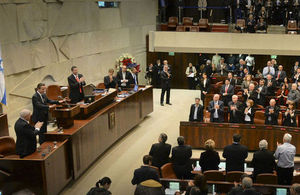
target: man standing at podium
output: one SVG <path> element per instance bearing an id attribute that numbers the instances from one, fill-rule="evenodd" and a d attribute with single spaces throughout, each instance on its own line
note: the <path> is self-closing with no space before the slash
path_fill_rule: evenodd
<path id="1" fill-rule="evenodd" d="M 76 66 L 72 66 L 71 69 L 72 73 L 68 78 L 68 83 L 70 88 L 70 92 L 69 97 L 71 99 L 71 103 L 76 103 L 84 99 L 84 97 L 83 86 L 86 85 L 85 80 L 85 79 L 82 74 L 78 74 L 78 69 Z"/>
<path id="2" fill-rule="evenodd" d="M 47 131 L 48 113 L 49 109 L 53 107 L 55 105 L 50 105 L 50 106 L 47 104 L 56 104 L 63 103 L 65 100 L 56 101 L 48 99 L 46 95 L 46 89 L 47 89 L 44 83 L 40 83 L 37 85 L 36 92 L 32 97 L 33 110 L 32 121 L 35 123 L 39 122 L 43 122 L 43 125 L 40 130 L 39 139 L 39 143 L 41 144 L 45 141 L 45 137 L 44 133 L 48 132 Z"/>

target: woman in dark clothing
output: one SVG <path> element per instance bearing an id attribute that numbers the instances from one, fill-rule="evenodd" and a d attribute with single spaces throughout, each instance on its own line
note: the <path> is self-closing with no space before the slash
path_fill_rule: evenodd
<path id="1" fill-rule="evenodd" d="M 199 164 L 200 164 L 202 172 L 203 173 L 208 170 L 219 170 L 218 164 L 219 166 L 220 162 L 220 158 L 218 152 L 217 152 L 214 150 L 215 146 L 215 142 L 212 140 L 210 139 L 205 142 L 205 147 L 206 151 L 201 153 Z"/>
<path id="2" fill-rule="evenodd" d="M 295 111 L 294 104 L 290 103 L 289 102 L 288 107 L 284 114 L 283 115 L 284 122 L 283 123 L 284 126 L 296 127 L 297 125 L 296 119 L 296 115 Z"/>
<path id="3" fill-rule="evenodd" d="M 103 178 L 96 183 L 96 187 L 94 187 L 86 194 L 89 195 L 110 195 L 113 194 L 109 191 L 107 190 L 109 189 L 112 182 L 110 178 L 106 177 Z"/>
<path id="4" fill-rule="evenodd" d="M 203 73 L 202 75 L 202 79 L 201 79 L 199 84 L 201 92 L 201 99 L 204 105 L 204 103 L 205 97 L 208 92 L 209 94 L 210 86 L 210 81 L 206 73 Z"/>

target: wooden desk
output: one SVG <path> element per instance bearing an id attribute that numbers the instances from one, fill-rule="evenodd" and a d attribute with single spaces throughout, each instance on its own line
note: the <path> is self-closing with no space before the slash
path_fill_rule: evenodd
<path id="1" fill-rule="evenodd" d="M 259 149 L 258 144 L 260 140 L 265 139 L 268 141 L 268 149 L 271 151 L 275 151 L 277 147 L 277 141 L 282 143 L 282 138 L 285 133 L 289 133 L 293 136 L 292 140 L 292 144 L 296 146 L 296 154 L 300 156 L 300 128 L 294 128 L 290 127 L 278 126 L 243 124 L 217 123 L 209 123 L 187 122 L 182 121 L 180 124 L 180 135 L 185 137 L 186 144 L 190 145 L 194 148 L 205 148 L 204 144 L 206 140 L 211 139 L 215 141 L 217 149 L 222 149 L 226 146 L 232 143 L 232 136 L 235 134 L 240 134 L 242 137 L 241 144 L 246 145 L 250 151 L 254 151 Z"/>
<path id="2" fill-rule="evenodd" d="M 69 160 L 67 146 L 67 140 L 57 143 L 57 149 L 53 148 L 54 144 L 53 142 L 46 142 L 41 145 L 41 152 L 36 151 L 36 152 L 22 159 L 17 155 L 11 155 L 0 159 L 0 170 L 7 172 L 11 174 L 10 179 L 12 181 L 21 183 L 26 185 L 31 190 L 36 194 L 51 195 L 56 195 L 71 181 L 72 177 L 71 173 L 71 169 L 69 165 Z M 44 156 L 41 154 L 45 152 L 50 145 L 52 151 Z M 0 189 L 2 189 L 8 181 L 0 183 Z M 8 193 L 3 192 L 4 195 Z"/>
<path id="3" fill-rule="evenodd" d="M 153 111 L 153 87 L 142 87 L 139 91 L 132 94 L 125 98 L 116 98 L 117 100 L 86 119 L 74 121 L 74 126 L 68 129 L 64 129 L 63 134 L 56 131 L 46 133 L 46 140 L 62 140 L 69 139 L 71 145 L 70 154 L 72 154 L 72 159 L 74 178 L 78 178 L 83 172 L 87 170 L 89 166 L 118 140 L 121 138 L 140 122 L 144 119 L 144 117 Z"/>
<path id="4" fill-rule="evenodd" d="M 0 137 L 3 136 L 9 136 L 8 122 L 7 118 L 7 114 L 3 114 L 5 113 L 1 114 L 0 115 Z"/>

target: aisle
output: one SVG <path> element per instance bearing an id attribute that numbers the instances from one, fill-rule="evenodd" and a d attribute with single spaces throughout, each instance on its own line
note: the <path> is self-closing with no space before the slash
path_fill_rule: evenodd
<path id="1" fill-rule="evenodd" d="M 74 183 L 66 188 L 61 194 L 66 195 L 84 195 L 98 180 L 104 176 L 109 176 L 112 180 L 111 191 L 113 195 L 129 195 L 133 194 L 135 187 L 131 185 L 131 181 L 134 169 L 138 168 L 142 163 L 142 156 L 148 153 L 152 143 L 157 142 L 158 137 L 161 132 L 165 132 L 169 136 L 168 141 L 171 145 L 176 145 L 176 139 L 179 134 L 179 121 L 188 119 L 190 104 L 194 102 L 194 98 L 199 95 L 199 90 L 171 90 L 171 100 L 172 106 L 167 105 L 162 107 L 159 103 L 160 93 L 160 89 L 154 89 L 154 112 L 149 115 L 145 120 L 136 127 L 128 134 L 105 153 L 106 154 L 96 161 L 93 166 Z"/>

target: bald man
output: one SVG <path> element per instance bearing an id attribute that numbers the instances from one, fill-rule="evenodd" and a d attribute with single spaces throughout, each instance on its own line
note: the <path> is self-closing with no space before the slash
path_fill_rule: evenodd
<path id="1" fill-rule="evenodd" d="M 244 111 L 243 105 L 239 100 L 238 102 L 238 97 L 237 95 L 233 95 L 232 98 L 232 102 L 231 100 L 228 104 L 228 109 L 229 107 L 228 111 L 230 115 L 230 118 L 229 123 L 242 123 L 243 119 L 243 109 Z"/>
<path id="2" fill-rule="evenodd" d="M 36 135 L 38 135 L 41 127 L 42 127 L 43 123 L 44 122 L 37 122 L 34 127 L 29 124 L 29 122 L 31 115 L 31 111 L 27 110 L 28 109 L 24 109 L 20 112 L 20 116 L 19 118 L 16 122 L 14 127 L 15 129 L 17 139 L 16 140 L 16 154 L 20 156 L 20 158 L 22 158 L 35 152 L 37 143 L 36 139 Z"/>
<path id="3" fill-rule="evenodd" d="M 208 106 L 208 110 L 210 113 L 210 122 L 217 122 L 221 123 L 224 122 L 224 105 L 223 101 L 220 101 L 220 96 L 219 94 L 215 94 L 212 101 L 210 101 Z"/>
<path id="4" fill-rule="evenodd" d="M 276 106 L 276 102 L 275 99 L 271 99 L 269 103 L 269 106 L 266 107 L 265 112 L 265 124 L 268 125 L 278 125 L 278 120 L 279 112 L 280 110 L 278 106 Z"/>

